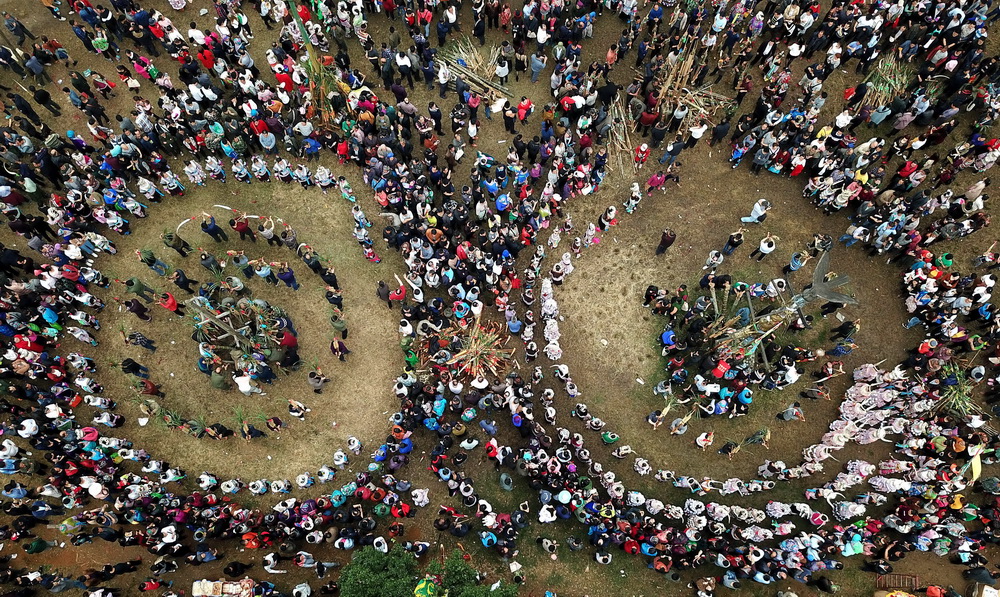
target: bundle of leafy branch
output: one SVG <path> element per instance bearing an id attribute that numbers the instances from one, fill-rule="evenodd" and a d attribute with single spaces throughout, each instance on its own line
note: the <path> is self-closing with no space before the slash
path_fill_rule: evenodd
<path id="1" fill-rule="evenodd" d="M 939 411 L 943 411 L 957 417 L 964 417 L 975 411 L 976 407 L 973 398 L 973 385 L 966 375 L 965 371 L 961 366 L 954 363 L 948 363 L 943 366 L 939 377 L 941 385 L 939 392 L 940 398 L 936 406 Z"/>

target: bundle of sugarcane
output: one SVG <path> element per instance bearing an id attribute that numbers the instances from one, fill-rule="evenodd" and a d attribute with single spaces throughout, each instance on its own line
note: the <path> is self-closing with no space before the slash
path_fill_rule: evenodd
<path id="1" fill-rule="evenodd" d="M 463 332 L 461 338 L 462 349 L 457 351 L 446 364 L 450 369 L 471 378 L 483 375 L 501 376 L 511 364 L 513 350 L 505 347 L 510 338 L 503 325 L 495 322 L 483 324 L 477 321 L 474 325 L 470 325 Z"/>
<path id="2" fill-rule="evenodd" d="M 912 67 L 909 63 L 899 61 L 894 57 L 890 55 L 882 58 L 865 79 L 868 85 L 868 92 L 865 99 L 871 101 L 872 105 L 887 105 L 898 95 L 906 91 L 914 75 Z"/>
<path id="3" fill-rule="evenodd" d="M 660 414 L 652 424 L 654 430 L 658 429 L 662 424 L 670 411 L 680 404 L 677 399 L 673 396 L 672 392 L 666 396 L 664 405 L 660 412 Z M 681 425 L 686 425 L 699 409 L 696 406 L 691 408 L 685 416 L 681 418 Z"/>
<path id="4" fill-rule="evenodd" d="M 157 402 L 151 399 L 144 399 L 140 396 L 135 398 L 138 403 L 139 411 L 146 417 L 157 417 L 162 409 L 161 405 Z"/>
<path id="5" fill-rule="evenodd" d="M 208 426 L 203 418 L 197 418 L 189 420 L 179 427 L 195 437 L 201 437 L 205 432 L 205 431 Z"/>
<path id="6" fill-rule="evenodd" d="M 760 445 L 769 450 L 768 442 L 771 440 L 771 432 L 768 427 L 764 427 L 742 441 L 739 446 L 744 447 L 752 445 Z"/>
<path id="7" fill-rule="evenodd" d="M 165 410 L 161 410 L 159 414 L 159 421 L 169 428 L 176 428 L 186 423 L 184 419 L 177 411 Z"/>
<path id="8" fill-rule="evenodd" d="M 942 75 L 938 75 L 933 78 L 926 81 L 924 86 L 925 94 L 929 97 L 935 97 L 939 95 L 943 89 L 945 77 Z"/>
<path id="9" fill-rule="evenodd" d="M 664 397 L 665 402 L 663 407 L 660 411 L 660 413 L 652 423 L 652 426 L 654 430 L 658 429 L 665 419 L 667 415 L 678 403 L 677 399 L 673 395 L 672 388 L 668 388 L 667 394 Z"/>

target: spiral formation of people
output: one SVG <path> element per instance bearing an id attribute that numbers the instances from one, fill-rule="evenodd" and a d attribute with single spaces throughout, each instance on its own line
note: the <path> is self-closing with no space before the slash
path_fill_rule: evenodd
<path id="1" fill-rule="evenodd" d="M 0 197 L 6 228 L 0 234 L 0 596 L 71 595 L 430 597 L 664 595 L 989 597 L 1000 578 L 1000 311 L 991 304 L 1000 250 L 991 237 L 991 169 L 1000 157 L 1000 55 L 987 30 L 1000 13 L 993 0 L 899 1 L 789 0 L 468 0 L 28 0 L 0 4 Z"/>

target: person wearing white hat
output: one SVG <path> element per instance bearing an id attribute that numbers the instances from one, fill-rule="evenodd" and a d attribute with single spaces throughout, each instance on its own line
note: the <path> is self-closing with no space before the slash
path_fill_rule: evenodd
<path id="1" fill-rule="evenodd" d="M 643 143 L 635 149 L 634 156 L 634 161 L 637 168 L 642 168 L 648 160 L 650 153 L 649 144 Z"/>
<path id="2" fill-rule="evenodd" d="M 327 465 L 323 465 L 319 470 L 317 474 L 317 478 L 320 483 L 326 483 L 335 479 L 336 473 L 335 469 L 332 468 Z"/>

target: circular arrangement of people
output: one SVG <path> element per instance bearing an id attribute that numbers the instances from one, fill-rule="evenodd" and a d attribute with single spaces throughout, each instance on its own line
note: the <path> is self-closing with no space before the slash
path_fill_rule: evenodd
<path id="1" fill-rule="evenodd" d="M 987 35 L 1000 10 L 995 0 L 466 0 L 26 0 L 0 3 L 0 200 L 6 225 L 0 234 L 0 595 L 307 597 L 723 596 L 991 597 L 1000 594 L 1000 311 L 991 303 L 1000 265 L 1000 242 L 992 233 L 991 170 L 1000 158 L 1000 49 Z"/>

